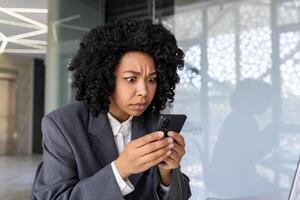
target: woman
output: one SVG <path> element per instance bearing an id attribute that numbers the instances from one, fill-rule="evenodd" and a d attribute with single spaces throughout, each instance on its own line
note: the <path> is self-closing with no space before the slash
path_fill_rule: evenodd
<path id="1" fill-rule="evenodd" d="M 180 172 L 180 162 L 185 153 L 184 137 L 175 132 L 169 132 L 165 139 L 162 132 L 153 131 L 158 119 L 159 112 L 166 107 L 167 102 L 173 103 L 175 85 L 180 81 L 176 70 L 183 68 L 183 52 L 177 46 L 174 36 L 160 24 L 153 24 L 151 20 L 124 20 L 93 29 L 86 35 L 81 43 L 80 48 L 69 67 L 74 73 L 73 87 L 77 88 L 76 98 L 77 102 L 56 110 L 45 116 L 42 123 L 43 141 L 43 162 L 38 169 L 33 190 L 33 199 L 82 199 L 86 200 L 113 199 L 174 199 L 183 200 L 190 198 L 189 178 Z"/>

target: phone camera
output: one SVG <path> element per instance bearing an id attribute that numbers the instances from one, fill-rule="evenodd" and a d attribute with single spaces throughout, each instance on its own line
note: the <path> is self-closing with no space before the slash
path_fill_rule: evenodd
<path id="1" fill-rule="evenodd" d="M 165 129 L 167 129 L 169 125 L 170 121 L 170 119 L 165 119 L 163 122 L 162 128 Z"/>

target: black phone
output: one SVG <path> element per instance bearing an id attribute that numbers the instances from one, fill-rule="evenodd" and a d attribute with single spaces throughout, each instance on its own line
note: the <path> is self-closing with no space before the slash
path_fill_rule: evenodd
<path id="1" fill-rule="evenodd" d="M 183 114 L 161 114 L 156 129 L 156 131 L 163 131 L 165 137 L 168 137 L 167 133 L 169 132 L 167 131 L 174 131 L 180 133 L 181 130 L 186 120 L 187 116 Z"/>

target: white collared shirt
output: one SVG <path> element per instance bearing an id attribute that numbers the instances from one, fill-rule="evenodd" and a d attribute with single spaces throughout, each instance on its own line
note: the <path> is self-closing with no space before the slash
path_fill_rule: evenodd
<path id="1" fill-rule="evenodd" d="M 132 122 L 133 116 L 130 116 L 125 122 L 121 123 L 116 119 L 108 112 L 107 114 L 112 130 L 119 155 L 123 151 L 125 147 L 131 140 L 131 132 Z M 112 169 L 119 186 L 120 189 L 123 195 L 124 196 L 134 191 L 134 187 L 128 178 L 125 182 L 124 180 L 120 175 L 115 165 L 115 164 L 114 160 L 111 164 Z M 170 187 L 167 187 L 161 184 L 160 183 L 161 188 L 166 192 L 169 191 Z"/>

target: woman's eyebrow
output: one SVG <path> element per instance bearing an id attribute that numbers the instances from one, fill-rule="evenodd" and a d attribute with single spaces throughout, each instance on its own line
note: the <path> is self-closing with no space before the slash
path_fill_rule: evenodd
<path id="1" fill-rule="evenodd" d="M 155 71 L 151 73 L 150 72 L 149 76 L 156 75 L 158 73 Z"/>
<path id="2" fill-rule="evenodd" d="M 121 73 L 131 73 L 137 75 L 139 75 L 141 73 L 136 71 L 130 70 L 128 70 Z"/>
<path id="3" fill-rule="evenodd" d="M 140 75 L 141 73 L 137 71 L 129 70 L 125 71 L 121 73 L 131 73 L 136 75 Z M 149 76 L 154 75 L 158 74 L 157 73 L 155 70 L 153 73 L 152 71 L 149 75 Z"/>

